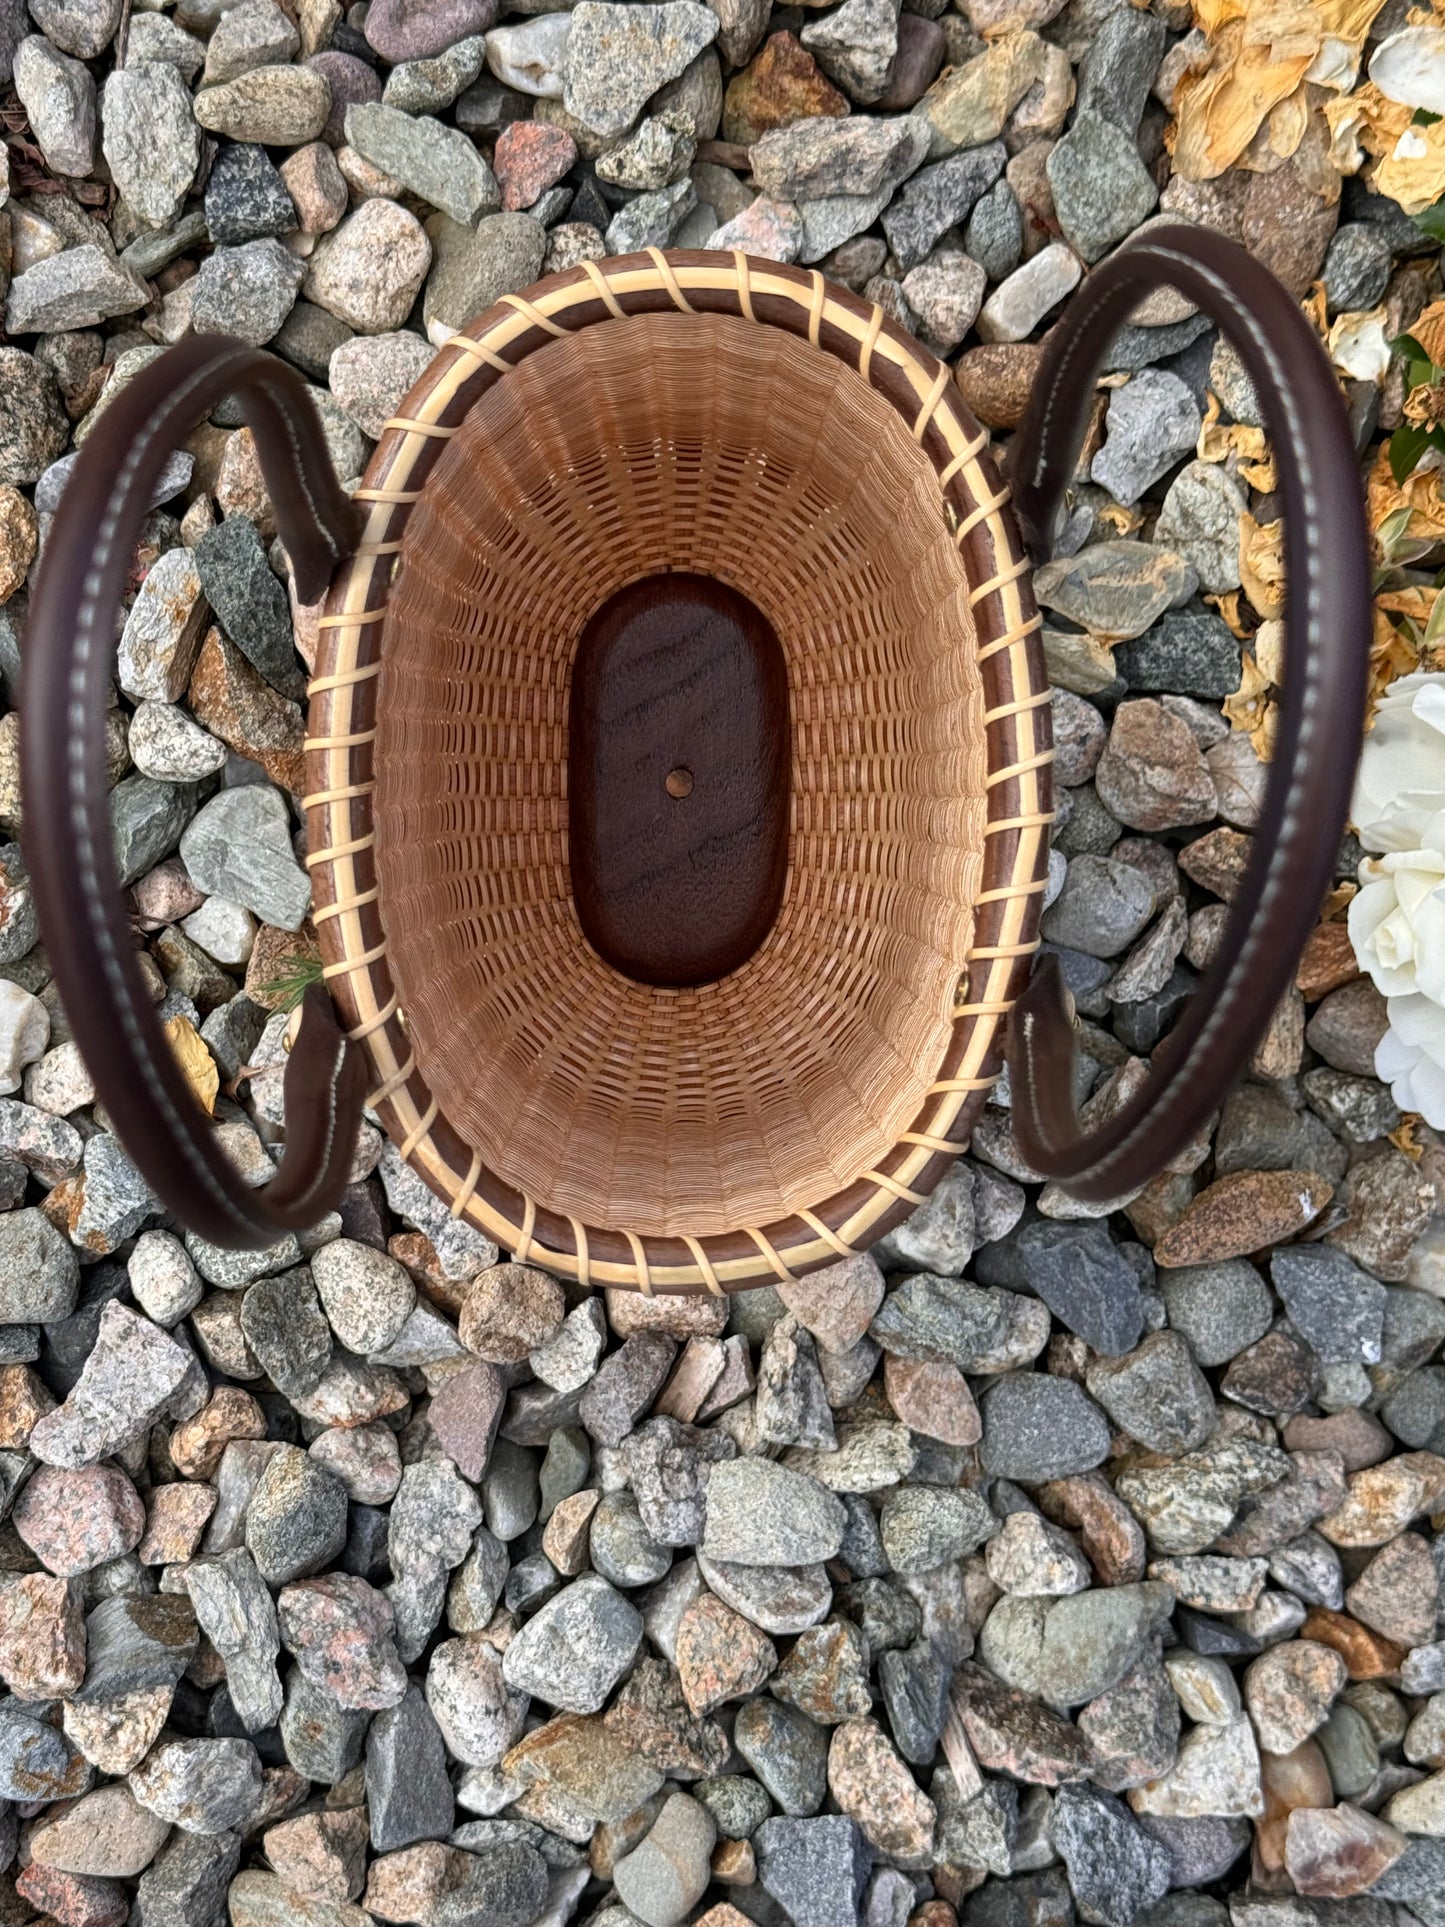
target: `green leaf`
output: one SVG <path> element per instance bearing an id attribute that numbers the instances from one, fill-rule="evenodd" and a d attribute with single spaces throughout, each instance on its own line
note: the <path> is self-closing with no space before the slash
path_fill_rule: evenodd
<path id="1" fill-rule="evenodd" d="M 1417 226 L 1427 235 L 1436 240 L 1445 243 L 1445 201 L 1443 201 L 1413 217 Z"/>
<path id="2" fill-rule="evenodd" d="M 1415 424 L 1404 424 L 1393 433 L 1389 445 L 1389 458 L 1392 475 L 1397 485 L 1402 485 L 1411 474 L 1429 443 L 1431 431 Z"/>

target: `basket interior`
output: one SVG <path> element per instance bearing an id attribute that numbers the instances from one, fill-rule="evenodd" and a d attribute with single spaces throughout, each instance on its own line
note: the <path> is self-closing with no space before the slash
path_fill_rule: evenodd
<path id="1" fill-rule="evenodd" d="M 377 718 L 376 854 L 389 958 L 420 1069 L 446 1115 L 493 1171 L 558 1213 L 647 1235 L 700 1235 L 770 1222 L 833 1192 L 873 1166 L 911 1121 L 947 1047 L 956 982 L 970 945 L 986 818 L 982 702 L 967 588 L 932 468 L 895 411 L 844 364 L 781 330 L 731 317 L 660 313 L 588 328 L 533 353 L 485 394 L 443 454 L 409 520 L 384 626 Z M 745 963 L 718 981 L 679 990 L 634 982 L 604 962 L 582 934 L 569 879 L 567 781 L 568 678 L 580 635 L 597 606 L 629 582 L 669 569 L 713 576 L 747 596 L 774 626 L 786 659 L 792 734 L 788 865 L 780 910 L 769 934 Z"/>

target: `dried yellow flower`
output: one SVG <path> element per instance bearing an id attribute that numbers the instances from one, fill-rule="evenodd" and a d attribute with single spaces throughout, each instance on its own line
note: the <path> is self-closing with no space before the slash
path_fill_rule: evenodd
<path id="1" fill-rule="evenodd" d="M 1414 425 L 1431 429 L 1445 422 L 1445 386 L 1433 383 L 1422 383 L 1410 392 L 1403 404 L 1404 419 Z"/>
<path id="2" fill-rule="evenodd" d="M 1239 688 L 1222 702 L 1222 712 L 1232 729 L 1248 734 L 1258 757 L 1263 761 L 1271 760 L 1278 715 L 1269 695 L 1270 683 L 1260 670 L 1252 654 L 1247 650 L 1242 653 L 1242 670 Z"/>
<path id="3" fill-rule="evenodd" d="M 1210 463 L 1223 463 L 1231 454 L 1238 458 L 1238 474 L 1250 485 L 1264 493 L 1272 492 L 1278 483 L 1273 458 L 1268 449 L 1264 429 L 1243 424 L 1224 425 L 1220 420 L 1221 404 L 1211 391 L 1207 398 L 1206 411 L 1196 447 L 1197 459 Z"/>
<path id="4" fill-rule="evenodd" d="M 163 1028 L 177 1062 L 194 1094 L 208 1115 L 213 1115 L 219 1084 L 218 1067 L 207 1046 L 190 1020 L 181 1013 L 165 1021 Z"/>
<path id="5" fill-rule="evenodd" d="M 1258 524 L 1252 515 L 1246 514 L 1240 520 L 1240 571 L 1244 590 L 1255 610 L 1264 618 L 1281 617 L 1284 607 L 1284 588 L 1283 523 L 1280 519 L 1264 525 Z"/>
<path id="6" fill-rule="evenodd" d="M 1400 533 L 1410 540 L 1445 540 L 1445 503 L 1441 491 L 1441 471 L 1436 468 L 1415 471 L 1403 484 L 1396 484 L 1390 465 L 1388 442 L 1381 446 L 1366 481 L 1366 497 L 1369 526 L 1377 532 L 1388 518 L 1399 512 L 1409 510 L 1408 522 Z"/>
<path id="7" fill-rule="evenodd" d="M 1445 298 L 1434 302 L 1424 309 L 1409 329 L 1410 333 L 1420 345 L 1431 362 L 1436 366 L 1445 367 Z"/>

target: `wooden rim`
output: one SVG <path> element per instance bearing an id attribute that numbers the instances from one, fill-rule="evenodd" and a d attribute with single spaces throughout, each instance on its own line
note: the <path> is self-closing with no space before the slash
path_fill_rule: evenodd
<path id="1" fill-rule="evenodd" d="M 324 975 L 349 1034 L 365 1047 L 376 1079 L 369 1101 L 401 1155 L 458 1216 L 516 1256 L 591 1286 L 720 1293 L 788 1279 L 866 1249 L 925 1200 L 958 1154 L 997 1074 L 1003 1019 L 1027 978 L 1047 875 L 1052 749 L 1047 684 L 1026 559 L 987 440 L 959 399 L 948 370 L 877 309 L 809 272 L 736 254 L 650 251 L 583 264 L 502 300 L 446 343 L 383 432 L 356 497 L 366 516 L 361 546 L 335 576 L 326 602 L 308 717 L 306 827 Z M 922 1110 L 885 1156 L 842 1189 L 779 1222 L 703 1237 L 653 1237 L 558 1216 L 497 1177 L 449 1124 L 418 1069 L 389 969 L 374 857 L 373 766 L 382 623 L 403 531 L 436 459 L 471 407 L 497 380 L 549 340 L 617 318 L 672 311 L 731 315 L 785 329 L 855 370 L 900 413 L 933 466 L 967 579 L 984 691 L 988 773 L 983 874 L 968 965 L 960 977 L 952 1037 Z"/>

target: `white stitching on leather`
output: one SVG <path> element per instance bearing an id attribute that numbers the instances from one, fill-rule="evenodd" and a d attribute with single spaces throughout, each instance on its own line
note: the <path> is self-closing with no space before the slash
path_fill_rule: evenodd
<path id="1" fill-rule="evenodd" d="M 97 845 L 88 819 L 91 796 L 84 738 L 87 709 L 85 697 L 86 672 L 100 640 L 97 625 L 105 573 L 126 516 L 130 487 L 161 431 L 154 419 L 142 426 L 118 470 L 96 536 L 77 611 L 74 650 L 68 678 L 68 737 L 66 752 L 70 828 L 75 847 L 77 880 L 91 913 L 91 931 L 120 1027 L 131 1049 L 141 1081 L 170 1128 L 189 1171 L 213 1202 L 240 1227 L 252 1228 L 204 1160 L 158 1074 L 130 1004 L 125 970 L 112 941 L 98 871 Z M 333 554 L 341 553 L 323 521 L 306 475 L 294 428 L 268 376 L 263 373 L 256 378 L 284 428 L 291 449 L 299 485 L 316 528 Z M 165 410 L 166 421 L 235 357 L 227 355 L 208 362 L 173 394 Z M 339 1045 L 328 1085 L 327 1153 L 334 1138 L 337 1087 L 345 1053 Z M 321 1165 L 317 1181 L 297 1202 L 305 1202 L 325 1176 L 330 1155 Z"/>
<path id="2" fill-rule="evenodd" d="M 1284 888 L 1299 820 L 1297 803 L 1286 802 L 1253 920 L 1246 930 L 1230 970 L 1219 987 L 1214 1006 L 1188 1052 L 1169 1066 L 1161 1096 L 1182 1087 L 1229 1023 L 1268 931 L 1269 915 Z M 1293 459 L 1301 484 L 1301 499 L 1311 499 L 1318 481 L 1300 437 L 1300 414 L 1277 352 L 1252 313 L 1217 272 L 1195 258 L 1154 244 L 1151 251 L 1157 258 L 1186 266 L 1212 286 L 1226 313 L 1232 315 L 1269 370 L 1288 433 L 1286 460 Z M 1301 532 L 1307 557 L 1303 583 L 1290 583 L 1290 593 L 1306 597 L 1299 662 L 1291 658 L 1286 670 L 1299 678 L 1300 716 L 1295 760 L 1304 762 L 1313 746 L 1321 688 L 1311 669 L 1313 647 L 1322 626 L 1318 531 L 1307 515 Z M 1119 298 L 1117 288 L 1097 298 L 1078 319 L 1077 332 L 1066 345 L 1048 395 L 1040 431 L 1036 481 L 1046 465 L 1048 430 L 1066 371 L 1089 322 L 1109 300 Z M 1127 1134 L 1082 1173 L 1092 1180 L 1108 1173 L 1158 1121 L 1158 1096 Z M 1022 1085 L 1038 1134 L 1045 1137 L 1038 1109 L 1034 1022 L 1027 1016 L 1021 1027 Z"/>

